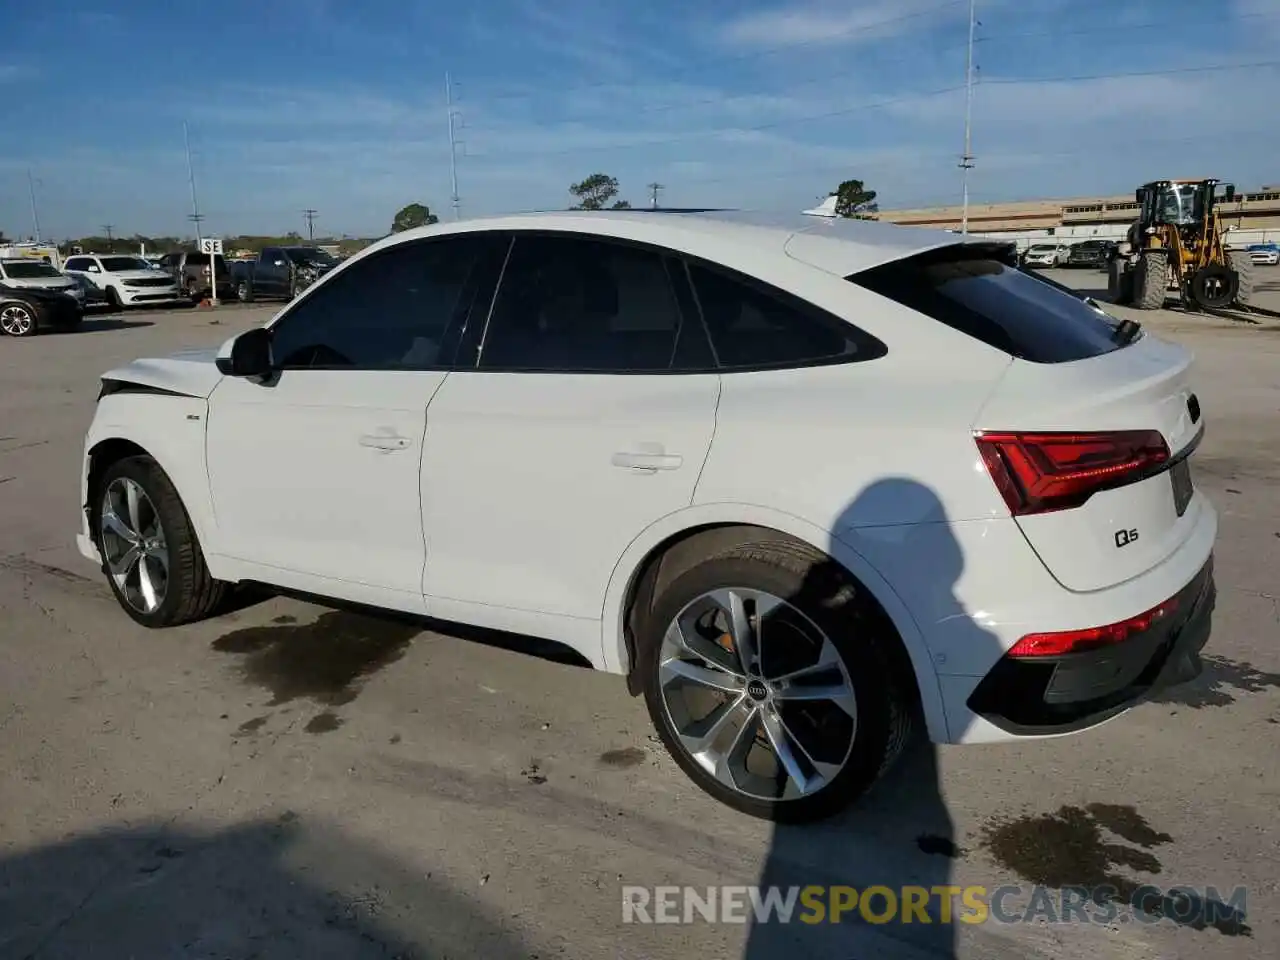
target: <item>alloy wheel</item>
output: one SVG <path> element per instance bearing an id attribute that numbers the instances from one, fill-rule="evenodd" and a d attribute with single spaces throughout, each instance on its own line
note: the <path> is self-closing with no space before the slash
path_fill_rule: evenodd
<path id="1" fill-rule="evenodd" d="M 34 319 L 30 310 L 20 305 L 10 304 L 0 309 L 0 329 L 10 336 L 23 336 L 31 332 L 34 325 Z"/>
<path id="2" fill-rule="evenodd" d="M 170 567 L 168 548 L 162 522 L 154 504 L 140 484 L 127 477 L 117 477 L 107 488 L 104 494 L 99 521 L 104 561 L 119 593 L 132 608 L 143 614 L 153 614 L 164 602 L 167 593 Z"/>
<path id="3" fill-rule="evenodd" d="M 659 654 L 657 679 L 663 705 L 676 738 L 690 757 L 723 786 L 754 800 L 785 801 L 811 796 L 831 783 L 849 761 L 857 731 L 857 702 L 848 670 L 833 641 L 797 607 L 766 591 L 732 586 L 704 593 L 690 603 L 668 624 Z"/>

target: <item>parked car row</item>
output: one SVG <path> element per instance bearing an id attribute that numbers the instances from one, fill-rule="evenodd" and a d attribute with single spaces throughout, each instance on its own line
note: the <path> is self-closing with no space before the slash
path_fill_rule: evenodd
<path id="1" fill-rule="evenodd" d="M 1105 267 L 1110 252 L 1115 246 L 1114 241 L 1094 239 L 1073 244 L 1052 241 L 1032 244 L 1021 255 L 1022 266 L 1029 268 Z"/>

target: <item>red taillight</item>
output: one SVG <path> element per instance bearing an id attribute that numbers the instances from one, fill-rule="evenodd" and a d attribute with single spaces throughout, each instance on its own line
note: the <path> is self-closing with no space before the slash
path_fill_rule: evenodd
<path id="1" fill-rule="evenodd" d="M 975 438 L 985 466 L 1014 516 L 1047 512 L 1078 506 L 1096 492 L 1128 483 L 1150 474 L 1168 461 L 1170 452 L 1162 435 L 1155 429 L 1090 433 L 1047 433 L 980 432 Z"/>
<path id="2" fill-rule="evenodd" d="M 1056 656 L 1089 650 L 1120 643 L 1132 636 L 1144 632 L 1176 612 L 1179 601 L 1174 597 L 1143 613 L 1123 621 L 1100 627 L 1057 632 L 1031 634 L 1023 637 L 1008 651 L 1008 656 L 1019 658 Z"/>

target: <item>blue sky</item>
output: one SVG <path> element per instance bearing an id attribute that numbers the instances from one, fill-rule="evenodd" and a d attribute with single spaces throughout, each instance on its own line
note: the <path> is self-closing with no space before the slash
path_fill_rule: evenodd
<path id="1" fill-rule="evenodd" d="M 444 75 L 453 74 L 460 116 L 458 172 L 463 215 L 566 206 L 568 184 L 598 170 L 620 178 L 623 197 L 641 205 L 650 181 L 665 183 L 662 203 L 796 210 L 810 205 L 847 176 L 863 177 L 889 208 L 959 202 L 967 0 L 478 0 L 472 5 L 400 0 L 228 0 L 175 4 L 170 0 L 66 0 L 8 5 L 0 38 L 0 229 L 13 236 L 32 232 L 26 170 L 33 170 L 44 236 L 79 236 L 113 223 L 116 234 L 189 232 L 190 201 L 182 125 L 187 120 L 207 233 L 303 231 L 303 208 L 316 208 L 318 234 L 381 234 L 402 204 L 418 199 L 448 217 L 450 187 Z M 1125 191 L 1157 176 L 1218 176 L 1246 186 L 1280 182 L 1280 66 L 1225 70 L 1198 68 L 1280 61 L 1280 0 L 980 0 L 973 116 L 973 202 Z"/>

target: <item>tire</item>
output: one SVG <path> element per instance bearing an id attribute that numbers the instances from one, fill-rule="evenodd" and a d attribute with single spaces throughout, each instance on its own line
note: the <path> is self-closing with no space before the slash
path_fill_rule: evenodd
<path id="1" fill-rule="evenodd" d="M 1192 299 L 1200 306 L 1210 309 L 1224 309 L 1236 302 L 1238 293 L 1238 275 L 1234 273 L 1224 264 L 1210 264 L 1195 272 L 1189 284 Z"/>
<path id="2" fill-rule="evenodd" d="M 39 326 L 38 320 L 35 310 L 25 302 L 17 300 L 0 301 L 0 331 L 5 335 L 13 337 L 26 337 L 33 336 L 37 333 Z"/>
<path id="3" fill-rule="evenodd" d="M 114 310 L 123 310 L 124 306 L 118 291 L 115 286 L 107 286 L 106 295 L 109 306 Z"/>
<path id="4" fill-rule="evenodd" d="M 1233 251 L 1227 253 L 1227 266 L 1237 274 L 1235 303 L 1241 306 L 1251 306 L 1254 301 L 1257 278 L 1256 267 L 1246 251 Z"/>
<path id="5" fill-rule="evenodd" d="M 890 653 L 891 628 L 877 607 L 833 561 L 806 547 L 783 540 L 738 545 L 702 561 L 677 576 L 662 590 L 637 626 L 642 690 L 657 733 L 678 766 L 705 792 L 744 814 L 781 822 L 811 822 L 837 813 L 870 787 L 898 757 L 910 731 L 912 715 Z M 726 606 L 707 597 L 737 593 L 749 607 L 753 596 L 783 599 L 770 615 L 768 636 L 787 636 L 785 645 L 774 642 L 762 649 L 759 670 L 744 682 L 732 679 L 724 664 L 747 676 L 736 656 L 691 628 L 713 618 L 719 631 L 726 621 Z M 804 685 L 779 679 L 805 667 L 825 677 L 825 684 L 849 691 L 842 706 L 833 698 L 786 702 Z M 711 737 L 701 763 L 681 737 L 714 715 L 742 722 Z M 802 779 L 776 775 L 751 778 L 744 763 L 783 769 L 769 741 L 779 736 L 788 746 Z M 667 628 L 679 619 L 705 658 L 686 649 L 675 657 Z M 727 771 L 736 746 L 745 749 L 738 777 L 710 772 L 703 761 Z M 703 717 L 687 706 L 688 692 L 710 697 L 715 706 Z M 736 685 L 732 693 L 688 680 L 690 666 L 699 678 Z M 828 763 L 825 776 L 815 777 L 814 756 Z M 829 666 L 816 670 L 820 655 Z M 801 789 L 807 776 L 811 792 Z M 785 795 L 794 786 L 798 795 Z"/>
<path id="6" fill-rule="evenodd" d="M 1162 308 L 1167 293 L 1168 281 L 1168 257 L 1166 251 L 1149 250 L 1141 253 L 1133 271 L 1132 292 L 1132 306 L 1144 310 L 1156 310 Z"/>
<path id="7" fill-rule="evenodd" d="M 1131 303 L 1133 299 L 1133 272 L 1125 268 L 1129 265 L 1126 260 L 1120 257 L 1114 257 L 1108 263 L 1108 293 L 1112 303 L 1119 305 L 1126 305 Z"/>
<path id="8" fill-rule="evenodd" d="M 188 515 L 170 479 L 153 459 L 145 455 L 120 459 L 106 468 L 92 496 L 92 528 L 109 586 L 126 613 L 139 624 L 151 628 L 167 627 L 202 619 L 214 613 L 225 598 L 230 585 L 212 578 Z M 128 493 L 130 484 L 138 491 L 136 515 L 130 515 Z M 131 544 L 146 544 L 144 555 L 139 559 Z M 150 589 L 149 597 L 141 579 L 144 568 Z M 124 577 L 113 576 L 113 566 L 124 570 Z M 162 551 L 167 559 L 167 573 L 159 555 Z M 131 551 L 136 556 L 131 566 L 126 562 Z M 133 536 L 127 539 L 119 532 L 127 529 Z M 116 520 L 104 519 L 109 510 Z"/>
<path id="9" fill-rule="evenodd" d="M 236 295 L 239 302 L 246 303 L 253 302 L 253 294 L 252 289 L 247 281 L 238 281 L 236 288 Z"/>

